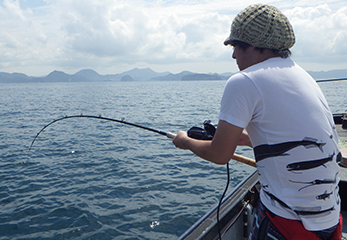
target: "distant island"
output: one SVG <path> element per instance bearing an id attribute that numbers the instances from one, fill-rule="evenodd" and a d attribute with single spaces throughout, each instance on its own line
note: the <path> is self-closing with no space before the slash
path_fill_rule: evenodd
<path id="1" fill-rule="evenodd" d="M 22 73 L 12 73 L 0 72 L 0 83 L 40 83 L 63 82 L 115 82 L 151 81 L 191 81 L 214 80 L 227 80 L 233 73 L 229 72 L 225 73 L 208 73 L 210 74 L 195 73 L 188 71 L 184 71 L 178 74 L 174 74 L 167 72 L 158 73 L 149 68 L 140 69 L 136 68 L 132 69 L 132 70 L 117 74 L 112 74 L 102 75 L 91 69 L 85 69 L 73 74 L 67 74 L 61 71 L 54 71 L 43 77 L 36 77 L 28 76 Z M 318 71 L 310 71 L 309 74 L 316 80 L 326 79 L 347 78 L 347 69 L 344 70 Z"/>

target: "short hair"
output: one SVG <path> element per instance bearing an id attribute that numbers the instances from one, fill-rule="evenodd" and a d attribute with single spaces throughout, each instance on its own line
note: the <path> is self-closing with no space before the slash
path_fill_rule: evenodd
<path id="1" fill-rule="evenodd" d="M 279 56 L 284 59 L 285 59 L 291 56 L 291 51 L 288 49 L 281 50 L 275 49 L 269 49 L 270 50 L 275 54 Z M 248 43 L 237 40 L 232 40 L 234 41 L 231 41 L 230 45 L 234 47 L 238 46 L 239 47 L 244 51 L 249 47 L 253 45 L 248 44 Z M 255 47 L 255 49 L 263 53 L 265 49 L 268 49 L 268 48 Z"/>

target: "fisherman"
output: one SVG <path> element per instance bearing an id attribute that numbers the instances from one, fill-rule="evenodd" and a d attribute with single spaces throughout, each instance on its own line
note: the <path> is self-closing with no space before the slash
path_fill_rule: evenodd
<path id="1" fill-rule="evenodd" d="M 230 161 L 238 144 L 253 147 L 261 187 L 260 198 L 256 211 L 254 223 L 249 239 L 304 239 L 341 239 L 342 219 L 340 213 L 340 199 L 338 193 L 338 175 L 339 167 L 337 162 L 341 156 L 337 145 L 338 140 L 332 115 L 324 95 L 313 78 L 289 58 L 291 54 L 290 48 L 295 44 L 295 36 L 290 22 L 277 8 L 268 5 L 256 4 L 248 7 L 239 13 L 232 22 L 230 35 L 223 44 L 233 46 L 233 57 L 236 61 L 240 72 L 235 74 L 227 81 L 221 102 L 218 127 L 213 139 L 209 141 L 190 139 L 185 131 L 179 131 L 173 142 L 178 148 L 187 149 L 204 159 L 217 164 L 225 164 Z"/>

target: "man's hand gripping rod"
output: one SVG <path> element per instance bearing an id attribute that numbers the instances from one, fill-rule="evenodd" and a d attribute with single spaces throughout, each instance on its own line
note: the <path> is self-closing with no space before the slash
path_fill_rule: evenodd
<path id="1" fill-rule="evenodd" d="M 252 158 L 245 157 L 241 155 L 235 154 L 233 154 L 232 159 L 237 161 L 248 165 L 254 167 L 256 167 L 256 163 L 255 160 L 251 159 Z M 176 134 L 170 133 L 172 132 L 167 132 L 166 135 L 168 138 L 172 139 L 176 137 Z"/>

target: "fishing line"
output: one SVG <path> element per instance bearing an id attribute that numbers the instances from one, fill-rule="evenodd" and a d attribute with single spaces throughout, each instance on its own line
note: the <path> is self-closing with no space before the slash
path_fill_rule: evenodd
<path id="1" fill-rule="evenodd" d="M 132 126 L 154 132 L 158 134 L 163 135 L 169 138 L 173 139 L 175 136 L 175 134 L 168 132 L 166 132 L 147 127 L 132 123 L 124 121 L 124 119 L 119 120 L 110 118 L 102 117 L 100 114 L 99 116 L 85 115 L 82 114 L 80 115 L 66 116 L 55 120 L 44 126 L 37 134 L 33 140 L 29 148 L 29 152 L 30 151 L 35 141 L 42 132 L 48 127 L 53 124 L 57 122 L 65 119 L 76 118 L 87 118 L 98 119 L 102 120 L 111 121 L 115 122 Z"/>
<path id="2" fill-rule="evenodd" d="M 119 120 L 100 116 L 86 115 L 80 114 L 82 115 L 77 115 L 67 116 L 54 120 L 43 127 L 37 134 L 30 145 L 29 150 L 30 151 L 34 143 L 38 137 L 46 128 L 55 123 L 62 120 L 74 118 L 88 118 L 97 119 L 115 122 L 132 126 L 153 132 L 167 137 L 173 139 L 176 135 L 172 133 L 158 130 L 140 125 L 128 122 L 123 119 Z M 188 132 L 188 136 L 198 139 L 211 140 L 215 132 L 215 128 L 210 124 L 210 121 L 204 121 L 204 129 L 195 127 L 192 127 Z M 220 199 L 217 210 L 217 224 L 219 236 L 219 239 L 221 239 L 221 235 L 219 215 L 221 205 L 224 197 L 226 193 L 230 182 L 230 178 L 229 163 L 227 163 L 227 183 L 224 191 Z M 235 155 L 234 158 L 240 157 L 241 156 Z"/>

